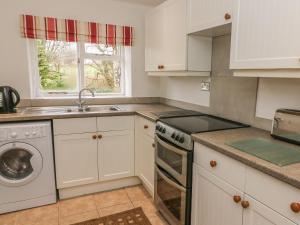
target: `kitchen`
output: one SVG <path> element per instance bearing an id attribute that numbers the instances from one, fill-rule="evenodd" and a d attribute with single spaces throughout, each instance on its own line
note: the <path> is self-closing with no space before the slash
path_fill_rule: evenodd
<path id="1" fill-rule="evenodd" d="M 21 2 L 13 0 L 2 3 L 0 22 L 5 31 L 1 36 L 0 87 L 1 99 L 0 132 L 0 224 L 112 224 L 122 224 L 126 217 L 131 216 L 130 224 L 190 224 L 197 225 L 250 224 L 263 225 L 300 224 L 300 203 L 299 148 L 297 143 L 299 106 L 299 51 L 298 32 L 300 3 L 294 0 L 279 2 L 275 0 L 260 1 L 154 0 L 94 0 L 87 2 L 66 0 L 49 2 L 32 0 Z M 49 55 L 53 43 L 60 50 L 58 55 Z M 143 223 L 133 218 L 137 215 L 142 216 Z"/>

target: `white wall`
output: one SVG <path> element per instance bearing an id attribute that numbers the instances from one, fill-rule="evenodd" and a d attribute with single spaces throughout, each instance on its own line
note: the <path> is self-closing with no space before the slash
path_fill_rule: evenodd
<path id="1" fill-rule="evenodd" d="M 161 97 L 163 97 L 174 100 L 182 101 L 186 102 L 203 106 L 209 106 L 210 92 L 208 91 L 201 91 L 200 85 L 202 80 L 206 80 L 208 78 L 198 77 L 167 77 L 165 78 L 161 78 Z"/>
<path id="2" fill-rule="evenodd" d="M 285 78 L 287 79 L 273 78 L 262 78 L 259 80 L 259 84 L 257 96 L 256 116 L 261 118 L 272 119 L 277 108 L 285 108 L 300 109 L 300 79 L 291 79 Z"/>
<path id="3" fill-rule="evenodd" d="M 135 27 L 136 37 L 136 43 L 132 50 L 132 60 L 133 64 L 132 71 L 132 95 L 135 97 L 159 96 L 159 79 L 155 78 L 147 77 L 144 71 L 144 15 L 146 11 L 150 9 L 148 6 L 131 4 L 119 1 L 105 0 L 91 0 L 87 1 L 81 0 L 53 0 L 49 1 L 43 0 L 29 0 L 23 1 L 17 0 L 1 1 L 0 12 L 0 26 L 2 29 L 0 36 L 0 85 L 10 85 L 16 88 L 20 92 L 22 99 L 30 98 L 30 90 L 29 71 L 27 59 L 26 40 L 20 37 L 20 28 L 19 15 L 24 14 L 29 14 L 62 18 L 68 18 L 81 20 L 124 25 L 129 25 Z"/>

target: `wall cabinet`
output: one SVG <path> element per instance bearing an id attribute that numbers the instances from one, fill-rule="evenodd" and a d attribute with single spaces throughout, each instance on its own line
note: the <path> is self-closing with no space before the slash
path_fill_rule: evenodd
<path id="1" fill-rule="evenodd" d="M 195 164 L 194 163 L 193 172 L 193 186 L 192 219 L 192 225 L 242 225 L 243 220 L 242 215 L 243 208 L 237 203 L 233 201 L 233 196 L 238 196 L 243 197 L 243 193 L 239 191 L 232 186 L 206 171 L 205 169 Z"/>
<path id="2" fill-rule="evenodd" d="M 169 75 L 176 76 L 180 75 L 209 76 L 211 68 L 211 58 L 212 42 L 211 38 L 195 36 L 186 36 L 186 0 L 169 0 L 152 10 L 146 15 L 145 23 L 146 27 L 145 54 L 145 69 L 149 75 Z"/>
<path id="3" fill-rule="evenodd" d="M 58 189 L 93 183 L 101 181 L 113 180 L 133 176 L 134 174 L 134 116 L 116 116 L 111 117 L 64 119 L 58 119 L 53 121 L 54 131 L 54 139 L 57 183 Z"/>
<path id="4" fill-rule="evenodd" d="M 300 69 L 300 45 L 299 38 L 300 32 L 299 28 L 300 20 L 300 16 L 299 12 L 300 6 L 300 1 L 294 0 L 279 1 L 275 0 L 250 0 L 237 0 L 236 9 L 234 14 L 232 30 L 231 55 L 231 61 L 230 65 L 231 69 Z"/>
<path id="5" fill-rule="evenodd" d="M 136 165 L 135 171 L 136 175 L 142 180 L 143 184 L 152 196 L 154 196 L 154 179 L 155 157 L 154 134 L 154 130 L 155 124 L 141 117 L 136 117 L 136 130 L 135 141 L 136 145 L 135 152 L 135 167 Z"/>
<path id="6" fill-rule="evenodd" d="M 238 168 L 238 164 L 234 165 L 235 171 L 228 167 L 229 163 L 232 159 L 224 155 L 221 158 L 219 153 L 203 145 L 195 143 L 195 160 L 193 174 L 192 222 L 193 225 L 220 225 L 224 224 L 245 225 L 293 225 L 300 224 L 300 214 L 292 211 L 291 204 L 300 204 L 300 190 L 293 187 L 259 171 L 249 167 L 245 169 L 242 177 L 240 171 L 242 167 Z M 236 180 L 227 176 L 238 177 L 241 179 L 242 187 L 236 184 Z M 204 166 L 210 165 L 211 170 Z M 216 163 L 210 164 L 212 160 Z M 221 168 L 222 173 L 218 172 Z"/>
<path id="7" fill-rule="evenodd" d="M 232 22 L 233 10 L 233 6 L 234 0 L 187 0 L 188 28 L 188 33 L 193 33 L 209 29 L 218 27 Z"/>

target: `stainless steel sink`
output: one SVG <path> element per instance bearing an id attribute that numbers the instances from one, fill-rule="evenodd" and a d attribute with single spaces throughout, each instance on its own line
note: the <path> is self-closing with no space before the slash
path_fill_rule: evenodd
<path id="1" fill-rule="evenodd" d="M 78 112 L 83 113 L 95 112 L 112 111 L 122 111 L 122 109 L 121 108 L 117 106 L 103 105 L 97 105 L 95 106 L 90 106 L 83 109 L 85 110 L 81 111 L 77 108 L 79 107 L 74 106 L 70 106 L 54 107 L 41 107 L 27 108 L 21 112 L 23 113 L 21 114 L 55 114 L 70 113 L 74 113 Z"/>

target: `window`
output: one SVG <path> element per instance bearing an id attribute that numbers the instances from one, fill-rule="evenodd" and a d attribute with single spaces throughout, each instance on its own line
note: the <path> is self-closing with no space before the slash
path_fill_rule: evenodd
<path id="1" fill-rule="evenodd" d="M 35 74 L 33 84 L 35 97 L 49 97 L 72 96 L 77 95 L 80 89 L 85 88 L 90 88 L 94 90 L 96 95 L 101 96 L 124 96 L 126 88 L 128 69 L 130 69 L 130 60 L 125 58 L 130 57 L 129 50 L 122 46 L 108 46 L 101 44 L 78 43 L 57 41 L 39 40 L 33 40 L 35 59 Z"/>

